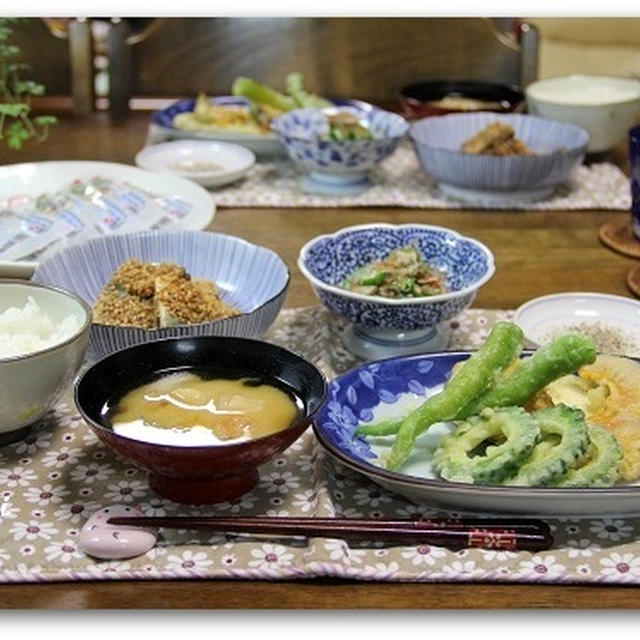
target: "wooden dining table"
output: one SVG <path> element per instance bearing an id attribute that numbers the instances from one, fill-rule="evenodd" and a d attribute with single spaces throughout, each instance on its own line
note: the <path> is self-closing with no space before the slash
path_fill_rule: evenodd
<path id="1" fill-rule="evenodd" d="M 627 220 L 629 212 L 595 211 L 519 211 L 407 209 L 384 207 L 358 208 L 219 208 L 208 229 L 240 237 L 275 250 L 289 266 L 292 276 L 284 307 L 291 308 L 317 304 L 316 296 L 295 266 L 300 247 L 312 237 L 351 225 L 373 222 L 434 224 L 447 227 L 485 242 L 495 254 L 497 269 L 492 279 L 480 289 L 473 306 L 488 309 L 514 309 L 531 298 L 562 291 L 587 291 L 632 296 L 625 284 L 626 273 L 638 262 L 611 250 L 599 242 L 598 231 L 603 222 Z M 637 608 L 638 592 L 636 587 L 598 585 L 466 583 L 409 583 L 365 582 L 337 579 L 309 579 L 273 581 L 231 580 L 114 581 L 0 584 L 0 607 L 53 609 L 160 608 L 257 609 L 340 609 L 363 608 L 387 609 L 524 608 Z M 85 117 L 62 116 L 45 142 L 29 145 L 18 151 L 0 150 L 1 164 L 31 161 L 62 160 L 97 160 L 133 164 L 135 155 L 145 144 L 149 112 L 134 112 L 115 122 L 105 113 L 98 112 Z M 621 146 L 606 158 L 625 168 L 625 149 Z"/>

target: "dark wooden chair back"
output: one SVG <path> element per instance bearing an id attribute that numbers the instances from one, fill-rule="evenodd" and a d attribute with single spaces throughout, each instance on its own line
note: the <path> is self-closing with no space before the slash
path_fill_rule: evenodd
<path id="1" fill-rule="evenodd" d="M 162 18 L 145 27 L 148 32 L 135 43 L 122 44 L 132 40 L 125 19 L 113 34 L 110 58 L 115 72 L 111 74 L 111 105 L 116 110 L 131 98 L 146 98 L 192 96 L 201 91 L 211 94 L 228 94 L 233 80 L 238 75 L 250 76 L 275 87 L 280 87 L 287 72 L 294 70 L 302 71 L 309 89 L 331 96 L 353 97 L 373 101 L 393 101 L 402 85 L 425 79 L 478 79 L 523 85 L 523 75 L 535 73 L 535 49 L 525 50 L 517 38 L 501 30 L 500 20 L 477 18 Z"/>

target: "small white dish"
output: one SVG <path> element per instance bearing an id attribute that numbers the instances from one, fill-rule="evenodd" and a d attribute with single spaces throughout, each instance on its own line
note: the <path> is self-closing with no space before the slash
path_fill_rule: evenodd
<path id="1" fill-rule="evenodd" d="M 171 173 L 194 181 L 207 188 L 219 187 L 236 181 L 245 176 L 256 160 L 254 153 L 241 145 L 217 141 L 201 140 L 175 140 L 145 147 L 135 156 L 135 161 L 138 166 L 151 171 Z"/>
<path id="2" fill-rule="evenodd" d="M 529 347 L 535 348 L 547 342 L 560 332 L 566 330 L 577 331 L 593 339 L 598 351 L 633 357 L 640 357 L 640 302 L 626 297 L 606 294 L 579 292 L 568 292 L 540 297 L 523 304 L 516 310 L 514 320 L 523 330 Z"/>

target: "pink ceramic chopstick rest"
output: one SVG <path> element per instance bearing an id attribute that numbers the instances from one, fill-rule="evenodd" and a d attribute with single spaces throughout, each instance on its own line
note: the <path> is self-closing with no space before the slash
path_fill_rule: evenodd
<path id="1" fill-rule="evenodd" d="M 120 516 L 143 516 L 142 510 L 137 507 L 129 507 L 121 505 L 113 505 L 102 509 L 94 513 L 82 527 L 79 536 L 79 547 L 86 554 L 99 559 L 124 559 L 142 555 L 154 547 L 157 541 L 157 534 L 152 530 L 146 528 L 123 525 L 113 525 L 108 523 L 109 518 Z"/>

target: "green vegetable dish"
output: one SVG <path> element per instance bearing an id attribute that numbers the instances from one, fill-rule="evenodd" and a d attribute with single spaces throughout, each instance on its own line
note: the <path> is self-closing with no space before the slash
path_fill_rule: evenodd
<path id="1" fill-rule="evenodd" d="M 358 269 L 345 279 L 341 286 L 345 289 L 360 294 L 396 299 L 405 298 L 421 298 L 446 293 L 444 273 L 427 263 L 415 246 L 409 245 L 394 250 L 383 259 L 374 261 Z"/>
<path id="2" fill-rule="evenodd" d="M 351 112 L 343 111 L 327 115 L 328 131 L 326 135 L 322 136 L 322 139 L 337 141 L 347 141 L 370 140 L 374 139 L 373 134 L 365 123 L 361 122 L 359 118 Z"/>
<path id="3" fill-rule="evenodd" d="M 385 440 L 388 452 L 382 454 L 380 461 L 386 468 L 400 471 L 414 451 L 426 456 L 436 477 L 452 482 L 519 487 L 583 488 L 612 486 L 621 479 L 625 453 L 615 432 L 591 421 L 602 410 L 603 395 L 594 386 L 588 387 L 578 406 L 570 406 L 570 399 L 551 402 L 546 388 L 557 380 L 580 376 L 580 371 L 594 364 L 599 357 L 591 339 L 569 332 L 559 336 L 530 355 L 521 354 L 523 335 L 518 325 L 507 322 L 497 322 L 478 351 L 456 365 L 442 390 L 430 396 L 415 409 L 407 414 L 360 426 L 356 434 L 368 438 Z M 451 430 L 437 439 L 429 450 L 415 447 L 417 438 L 437 423 L 451 423 Z"/>

